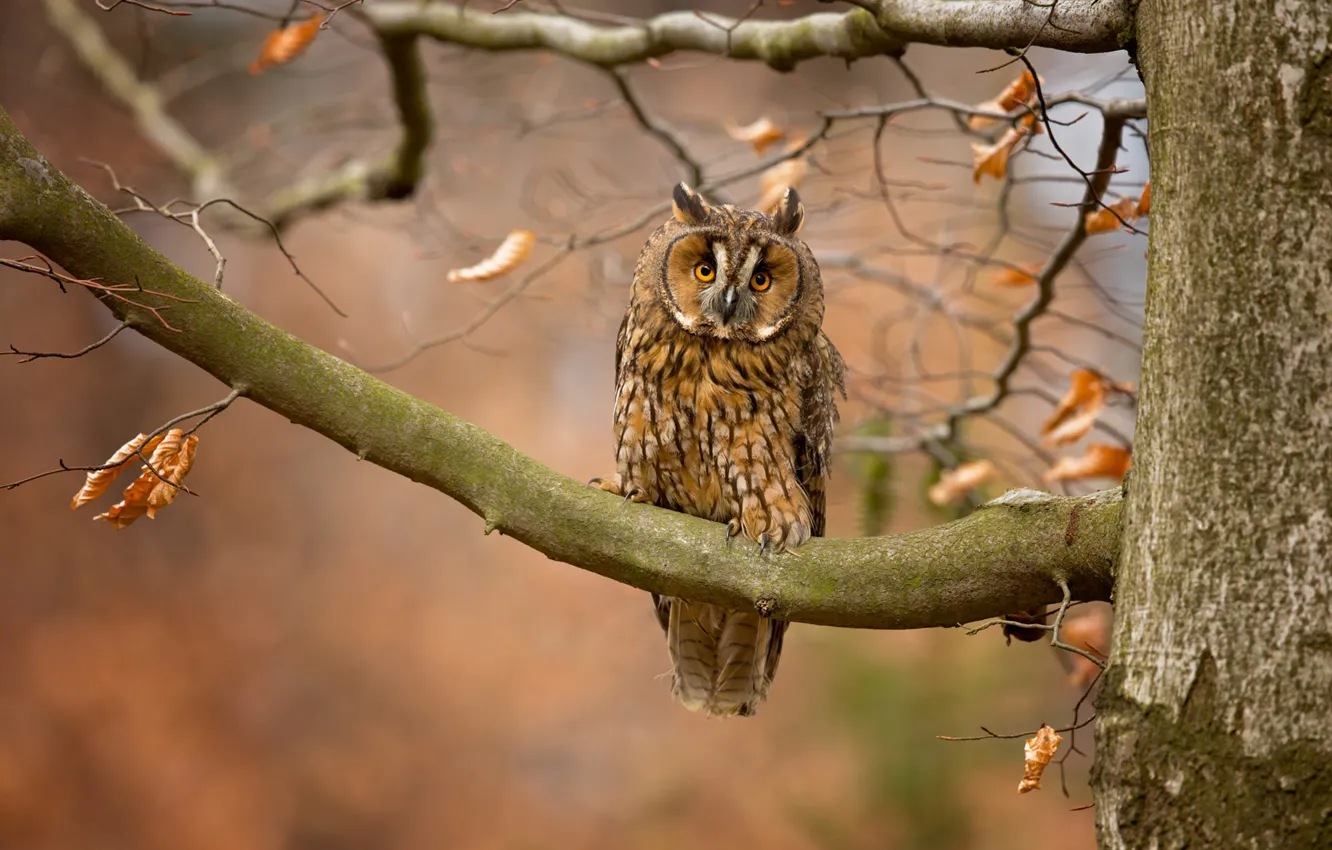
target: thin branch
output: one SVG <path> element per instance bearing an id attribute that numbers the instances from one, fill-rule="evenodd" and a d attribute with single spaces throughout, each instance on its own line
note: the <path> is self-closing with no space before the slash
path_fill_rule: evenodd
<path id="1" fill-rule="evenodd" d="M 45 358 L 74 359 L 81 357 L 107 344 L 129 326 L 125 323 L 120 321 L 110 332 L 100 339 L 74 352 L 67 353 L 57 352 L 32 352 L 20 350 L 11 344 L 9 352 L 0 352 L 0 356 L 20 356 L 24 358 L 18 363 L 26 363 Z"/>

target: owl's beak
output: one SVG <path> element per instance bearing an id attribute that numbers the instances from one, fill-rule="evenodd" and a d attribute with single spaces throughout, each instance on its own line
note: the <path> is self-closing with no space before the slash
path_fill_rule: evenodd
<path id="1" fill-rule="evenodd" d="M 727 287 L 723 295 L 721 314 L 723 324 L 728 324 L 735 313 L 738 305 L 738 299 L 737 292 L 735 287 Z"/>

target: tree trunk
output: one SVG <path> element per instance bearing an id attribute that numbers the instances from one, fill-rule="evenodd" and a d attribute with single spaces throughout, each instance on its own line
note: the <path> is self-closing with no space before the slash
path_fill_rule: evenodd
<path id="1" fill-rule="evenodd" d="M 1099 706 L 1100 739 L 1095 776 L 1101 848 L 1332 848 L 1332 43 L 1332 0 L 1248 3 L 1207 0 L 1142 0 L 1135 25 L 1148 99 L 1153 202 L 1141 406 L 1116 588 L 1116 641 Z"/>

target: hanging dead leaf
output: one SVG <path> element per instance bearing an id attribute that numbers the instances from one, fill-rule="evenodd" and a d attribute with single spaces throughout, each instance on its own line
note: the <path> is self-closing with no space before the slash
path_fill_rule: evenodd
<path id="1" fill-rule="evenodd" d="M 1130 197 L 1125 197 L 1108 206 L 1086 214 L 1085 219 L 1085 231 L 1088 235 L 1119 230 L 1125 222 L 1130 223 L 1136 218 L 1137 199 Z"/>
<path id="2" fill-rule="evenodd" d="M 942 506 L 956 502 L 995 475 L 998 470 L 990 460 L 980 460 L 962 464 L 953 469 L 943 471 L 939 482 L 930 488 L 928 495 L 933 504 Z"/>
<path id="3" fill-rule="evenodd" d="M 761 197 L 754 208 L 762 212 L 773 213 L 781 201 L 787 188 L 798 188 L 808 174 L 809 164 L 802 156 L 780 162 L 765 170 L 760 177 Z M 785 148 L 787 153 L 798 149 L 805 144 L 806 139 L 802 137 L 795 137 L 789 140 Z"/>
<path id="4" fill-rule="evenodd" d="M 147 516 L 151 519 L 155 519 L 156 511 L 170 504 L 179 492 L 181 483 L 192 467 L 193 459 L 199 438 L 195 435 L 190 435 L 182 440 L 179 452 L 173 457 L 168 459 L 159 471 L 165 480 L 157 479 L 155 484 L 147 499 Z"/>
<path id="5" fill-rule="evenodd" d="M 975 105 L 975 109 L 1007 113 L 1029 102 L 1035 94 L 1036 80 L 1029 71 L 1024 71 L 1021 75 L 1010 83 L 997 98 Z M 984 116 L 971 116 L 968 120 L 969 127 L 974 130 L 981 129 L 1003 119 Z"/>
<path id="6" fill-rule="evenodd" d="M 141 433 L 119 449 L 103 465 L 103 469 L 89 472 L 84 485 L 73 498 L 70 509 L 76 509 L 94 500 L 103 494 L 120 474 L 133 456 L 137 453 L 141 445 L 145 453 L 152 452 L 162 440 L 163 435 L 156 435 L 146 445 L 142 445 L 147 435 Z"/>
<path id="7" fill-rule="evenodd" d="M 1142 193 L 1137 202 L 1135 213 L 1137 217 L 1144 217 L 1149 215 L 1150 211 L 1150 180 L 1144 185 Z"/>
<path id="8" fill-rule="evenodd" d="M 1105 403 L 1105 381 L 1099 373 L 1086 369 L 1077 369 L 1070 375 L 1070 387 L 1042 428 L 1045 443 L 1050 446 L 1063 445 L 1078 440 L 1090 430 Z"/>
<path id="9" fill-rule="evenodd" d="M 249 66 L 250 74 L 258 74 L 272 67 L 290 62 L 304 52 L 316 38 L 324 19 L 324 14 L 318 13 L 306 21 L 288 26 L 270 33 L 261 49 L 259 57 Z"/>
<path id="10" fill-rule="evenodd" d="M 756 154 L 762 155 L 766 149 L 775 143 L 785 138 L 786 133 L 766 116 L 760 118 L 748 125 L 740 126 L 728 122 L 725 127 L 726 131 L 731 138 L 737 141 L 747 142 L 752 145 Z"/>
<path id="11" fill-rule="evenodd" d="M 1018 143 L 1033 132 L 1040 132 L 1039 125 L 1034 124 L 1034 116 L 1028 114 L 1014 126 L 1008 128 L 998 141 L 990 145 L 972 143 L 973 159 L 973 181 L 979 184 L 983 175 L 988 175 L 1001 180 L 1006 176 L 1009 158 Z"/>
<path id="12" fill-rule="evenodd" d="M 1041 779 L 1044 771 L 1053 757 L 1062 741 L 1062 737 L 1056 730 L 1043 723 L 1036 735 L 1026 741 L 1024 747 L 1024 775 L 1018 787 L 1019 794 L 1041 789 Z"/>
<path id="13" fill-rule="evenodd" d="M 1041 263 L 1024 263 L 1019 267 L 1010 267 L 1002 269 L 993 276 L 992 282 L 1000 285 L 1016 287 L 1027 286 L 1035 283 L 1042 268 Z"/>
<path id="14" fill-rule="evenodd" d="M 158 505 L 152 505 L 153 495 L 159 486 L 175 491 L 178 487 L 162 483 L 164 478 L 171 482 L 173 475 L 176 485 L 191 468 L 194 451 L 198 438 L 193 435 L 185 439 L 182 429 L 172 429 L 162 436 L 149 459 L 149 465 L 141 467 L 140 475 L 124 490 L 123 500 L 93 519 L 105 521 L 117 530 L 121 530 L 146 514 L 150 516 L 174 498 L 174 494 L 168 497 L 158 497 Z"/>
<path id="15" fill-rule="evenodd" d="M 1047 483 L 1063 480 L 1070 480 L 1103 477 L 1121 481 L 1131 465 L 1131 452 L 1125 449 L 1104 444 L 1090 444 L 1082 457 L 1060 457 L 1043 476 L 1042 480 Z"/>
<path id="16" fill-rule="evenodd" d="M 447 282 L 479 282 L 486 281 L 507 273 L 525 260 L 531 253 L 536 238 L 533 232 L 525 230 L 513 230 L 503 241 L 490 257 L 472 266 L 449 271 L 446 276 Z"/>
<path id="17" fill-rule="evenodd" d="M 1060 637 L 1063 642 L 1089 652 L 1102 660 L 1106 659 L 1110 641 L 1110 620 L 1104 609 L 1096 608 L 1090 612 L 1064 621 L 1061 626 Z M 1071 658 L 1072 668 L 1069 678 L 1069 684 L 1080 687 L 1087 687 L 1099 674 L 1102 669 L 1088 659 L 1075 653 L 1068 653 L 1067 657 Z"/>

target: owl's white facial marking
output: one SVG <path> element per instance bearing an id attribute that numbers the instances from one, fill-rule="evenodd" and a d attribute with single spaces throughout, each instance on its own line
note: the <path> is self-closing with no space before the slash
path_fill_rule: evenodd
<path id="1" fill-rule="evenodd" d="M 681 310 L 676 309 L 672 311 L 676 320 L 680 323 L 680 325 L 687 329 L 691 328 L 695 323 L 695 318 L 685 315 Z"/>
<path id="2" fill-rule="evenodd" d="M 729 281 L 728 275 L 729 273 L 728 262 L 729 258 L 724 244 L 720 242 L 713 242 L 711 245 L 717 268 L 716 283 L 724 287 Z"/>
<path id="3" fill-rule="evenodd" d="M 736 286 L 742 286 L 747 285 L 762 255 L 762 247 L 756 244 L 751 246 L 746 255 L 741 271 L 735 282 Z"/>

